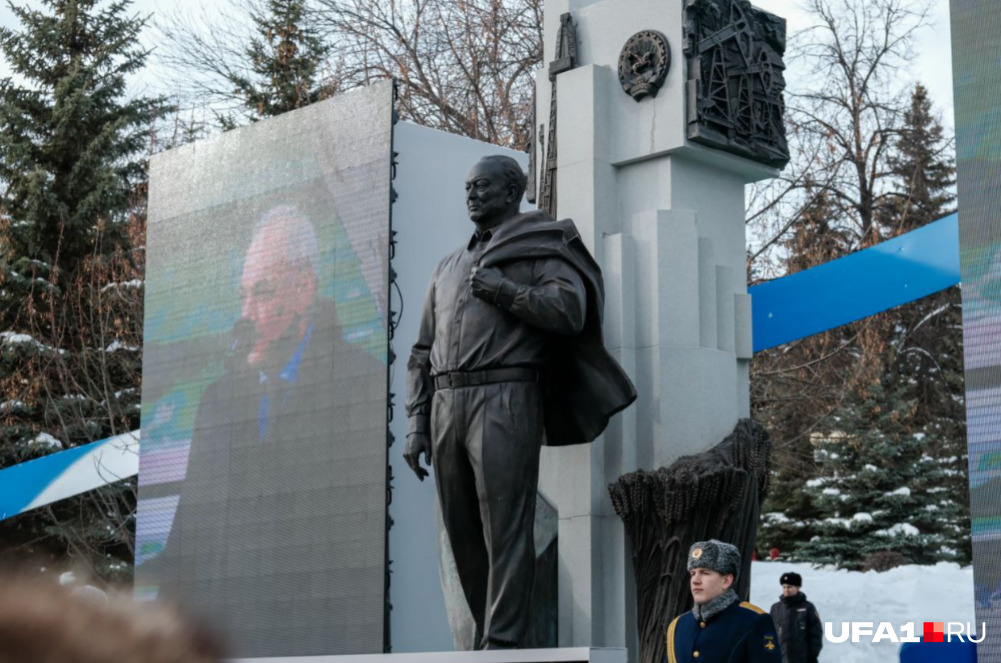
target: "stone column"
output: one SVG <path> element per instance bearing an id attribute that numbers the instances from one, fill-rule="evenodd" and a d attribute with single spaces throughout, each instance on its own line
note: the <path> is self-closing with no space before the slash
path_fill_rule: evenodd
<path id="1" fill-rule="evenodd" d="M 752 351 L 750 301 L 746 291 L 744 210 L 744 184 L 776 175 L 777 169 L 690 140 L 687 117 L 690 85 L 683 42 L 684 6 L 696 0 L 548 0 L 545 10 L 545 65 L 553 60 L 561 13 L 571 12 L 577 35 L 577 67 L 557 75 L 557 217 L 573 217 L 603 270 L 606 289 L 605 340 L 634 381 L 640 396 L 636 404 L 614 419 L 605 434 L 593 444 L 543 450 L 540 491 L 559 509 L 559 641 L 561 646 L 635 647 L 635 590 L 631 585 L 632 566 L 622 526 L 612 510 L 606 487 L 625 472 L 669 466 L 678 456 L 700 452 L 720 442 L 749 411 L 748 370 Z M 670 54 L 670 69 L 656 96 L 637 101 L 623 90 L 618 77 L 619 52 L 634 33 L 653 29 L 666 37 Z M 543 121 L 537 135 L 547 135 L 551 86 L 545 68 L 537 76 L 537 118 Z"/>

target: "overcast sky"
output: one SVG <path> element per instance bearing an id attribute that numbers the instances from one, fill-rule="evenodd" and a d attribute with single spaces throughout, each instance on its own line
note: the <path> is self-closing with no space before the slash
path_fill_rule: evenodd
<path id="1" fill-rule="evenodd" d="M 929 90 L 936 110 L 940 115 L 944 125 L 951 131 L 953 127 L 951 49 L 948 0 L 932 0 L 931 26 L 920 32 L 917 45 L 918 56 L 912 66 L 911 76 L 914 81 L 920 80 Z M 799 0 L 753 0 L 752 4 L 787 19 L 787 31 L 790 35 L 810 25 L 809 16 L 801 9 Z M 204 0 L 134 0 L 133 11 L 143 14 L 151 14 L 155 18 L 161 12 L 191 12 L 199 15 L 205 5 Z M 139 87 L 168 93 L 170 91 L 157 89 L 164 78 L 154 68 L 140 78 Z M 0 5 L 0 25 L 15 27 L 12 15 L 5 0 Z M 26 4 L 30 7 L 38 6 L 30 0 L 15 0 L 15 4 Z M 151 30 L 147 30 L 146 39 L 152 48 Z M 0 75 L 6 75 L 6 66 L 0 62 Z M 787 79 L 789 87 L 795 87 L 795 80 Z"/>

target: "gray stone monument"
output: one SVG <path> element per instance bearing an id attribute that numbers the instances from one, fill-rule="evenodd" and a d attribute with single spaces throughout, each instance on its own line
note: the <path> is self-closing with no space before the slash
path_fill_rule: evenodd
<path id="1" fill-rule="evenodd" d="M 539 489 L 559 512 L 559 645 L 565 647 L 627 647 L 636 661 L 636 605 L 628 543 L 605 488 L 626 472 L 669 466 L 679 456 L 703 451 L 722 441 L 749 412 L 748 371 L 752 352 L 750 306 L 745 273 L 744 184 L 775 176 L 787 158 L 781 131 L 781 57 L 785 22 L 752 9 L 746 0 L 552 0 L 546 4 L 544 68 L 537 76 L 538 137 L 539 195 L 559 218 L 573 218 L 604 273 L 606 292 L 605 331 L 608 346 L 634 380 L 639 394 L 636 406 L 617 416 L 596 444 L 543 449 Z M 576 43 L 567 45 L 567 18 L 572 22 Z"/>

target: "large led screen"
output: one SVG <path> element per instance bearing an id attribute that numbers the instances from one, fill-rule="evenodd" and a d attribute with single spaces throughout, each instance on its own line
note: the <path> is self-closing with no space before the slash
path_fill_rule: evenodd
<path id="1" fill-rule="evenodd" d="M 973 543 L 977 625 L 985 624 L 986 640 L 978 646 L 978 661 L 1001 661 L 1001 504 L 1001 219 L 1001 133 L 998 129 L 1001 118 L 1001 71 L 998 67 L 998 35 L 1001 30 L 1001 3 L 976 0 L 952 0 L 953 49 L 960 234 L 970 473 L 971 529 Z"/>
<path id="2" fill-rule="evenodd" d="M 386 647 L 387 304 L 392 118 L 392 87 L 386 84 L 345 95 L 161 154 L 150 165 L 142 434 L 136 552 L 136 594 L 176 602 L 219 629 L 234 657 L 376 653 Z"/>

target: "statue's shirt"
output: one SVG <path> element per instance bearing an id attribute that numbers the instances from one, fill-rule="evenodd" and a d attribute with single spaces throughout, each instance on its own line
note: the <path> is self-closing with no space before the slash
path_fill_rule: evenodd
<path id="1" fill-rule="evenodd" d="M 407 410 L 411 420 L 411 432 L 426 432 L 432 376 L 455 371 L 473 371 L 504 367 L 539 367 L 544 363 L 551 343 L 559 342 L 558 336 L 578 333 L 584 324 L 587 298 L 582 278 L 568 262 L 556 257 L 515 260 L 499 266 L 505 278 L 494 304 L 475 297 L 471 291 L 470 276 L 489 244 L 493 234 L 485 232 L 443 259 L 435 270 L 426 296 L 418 335 L 408 366 L 409 396 Z"/>

